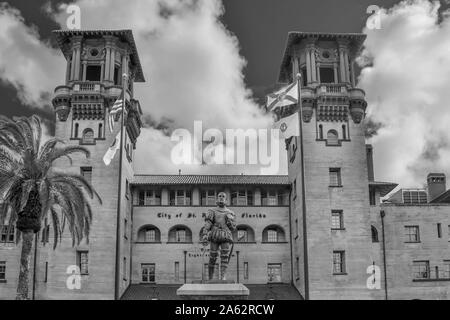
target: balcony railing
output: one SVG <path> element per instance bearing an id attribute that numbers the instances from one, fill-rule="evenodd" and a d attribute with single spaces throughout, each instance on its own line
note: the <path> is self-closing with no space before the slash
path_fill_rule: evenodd
<path id="1" fill-rule="evenodd" d="M 332 95 L 340 95 L 345 94 L 347 93 L 347 89 L 345 85 L 343 84 L 321 84 L 317 89 L 317 94 L 321 94 Z"/>

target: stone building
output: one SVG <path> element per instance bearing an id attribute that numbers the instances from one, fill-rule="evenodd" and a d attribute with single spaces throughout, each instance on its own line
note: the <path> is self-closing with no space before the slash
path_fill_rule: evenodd
<path id="1" fill-rule="evenodd" d="M 91 151 L 90 159 L 75 158 L 72 165 L 62 160 L 55 168 L 80 173 L 90 180 L 102 198 L 103 204 L 93 202 L 94 216 L 89 242 L 73 247 L 71 239 L 66 235 L 55 251 L 52 247 L 52 231 L 48 223 L 36 237 L 32 271 L 32 296 L 37 299 L 176 299 L 175 290 L 183 283 L 204 279 L 208 253 L 199 241 L 199 233 L 207 208 L 214 206 L 217 193 L 224 190 L 228 196 L 230 209 L 237 214 L 238 228 L 234 235 L 235 242 L 227 277 L 245 284 L 250 290 L 250 299 L 448 299 L 450 275 L 450 252 L 448 244 L 450 233 L 450 190 L 446 192 L 445 175 L 432 173 L 427 177 L 428 188 L 421 190 L 401 189 L 382 202 L 398 184 L 375 181 L 371 146 L 365 144 L 364 123 L 366 104 L 364 91 L 357 88 L 354 61 L 365 38 L 362 34 L 289 33 L 281 65 L 278 81 L 284 83 L 295 81 L 298 73 L 302 74 L 302 103 L 301 122 L 303 139 L 296 137 L 286 140 L 288 159 L 288 176 L 210 175 L 134 175 L 134 153 L 141 126 L 141 107 L 134 97 L 133 82 L 144 82 L 144 76 L 131 30 L 92 31 L 56 31 L 55 36 L 67 61 L 66 82 L 56 88 L 53 101 L 56 117 L 56 136 L 73 145 L 83 145 Z M 0 260 L 0 299 L 14 299 L 17 282 L 20 247 L 14 244 L 15 232 L 8 233 L 1 229 Z M 121 170 L 118 154 L 108 166 L 102 160 L 120 128 L 119 117 L 115 118 L 113 131 L 109 131 L 108 114 L 123 89 L 125 93 L 127 117 Z M 296 104 L 278 113 L 281 117 L 299 110 Z M 82 279 L 79 288 L 73 285 L 74 276 Z"/>

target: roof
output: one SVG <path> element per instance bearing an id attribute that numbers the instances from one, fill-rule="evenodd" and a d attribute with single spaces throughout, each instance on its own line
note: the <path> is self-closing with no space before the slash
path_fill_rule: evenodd
<path id="1" fill-rule="evenodd" d="M 328 39 L 346 39 L 351 41 L 349 42 L 359 49 L 364 41 L 366 37 L 366 35 L 359 33 L 336 33 L 314 32 L 306 32 L 290 31 L 288 35 L 286 42 L 278 77 L 278 82 L 285 83 L 289 81 L 287 72 L 290 62 L 292 47 L 301 40 L 307 38 Z"/>
<path id="2" fill-rule="evenodd" d="M 153 299 L 168 300 L 180 300 L 180 297 L 176 293 L 177 289 L 182 285 L 180 284 L 176 285 L 172 284 L 162 285 L 164 284 L 155 284 L 151 285 L 143 284 L 131 284 L 124 293 L 120 300 L 149 300 Z M 303 298 L 297 290 L 290 284 L 244 284 L 249 289 L 250 293 L 248 299 L 251 300 L 268 300 L 272 299 L 277 300 L 302 300 Z"/>
<path id="3" fill-rule="evenodd" d="M 449 189 L 436 197 L 429 202 L 430 203 L 434 204 L 437 203 L 450 203 L 450 189 Z"/>
<path id="4" fill-rule="evenodd" d="M 383 197 L 390 193 L 393 190 L 398 186 L 398 184 L 389 182 L 369 181 L 369 187 L 379 191 L 380 192 L 380 196 Z"/>
<path id="5" fill-rule="evenodd" d="M 68 42 L 71 37 L 76 36 L 101 36 L 106 35 L 115 36 L 128 43 L 132 51 L 131 54 L 131 61 L 134 66 L 136 71 L 135 80 L 137 82 L 145 82 L 145 80 L 141 64 L 139 58 L 137 49 L 133 35 L 131 30 L 125 29 L 123 30 L 54 30 L 53 33 L 60 48 L 63 50 L 63 45 Z"/>
<path id="6" fill-rule="evenodd" d="M 135 175 L 132 184 L 135 185 L 169 185 L 202 184 L 235 185 L 289 185 L 288 175 Z"/>

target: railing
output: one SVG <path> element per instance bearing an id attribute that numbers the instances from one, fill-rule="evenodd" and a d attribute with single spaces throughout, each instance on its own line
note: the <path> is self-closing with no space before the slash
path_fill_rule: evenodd
<path id="1" fill-rule="evenodd" d="M 103 86 L 101 83 L 95 82 L 75 82 L 73 85 L 72 90 L 76 92 L 101 92 L 103 88 Z"/>
<path id="2" fill-rule="evenodd" d="M 270 197 L 266 198 L 262 198 L 262 205 L 265 206 L 277 206 L 278 204 L 278 198 L 276 197 Z"/>
<path id="3" fill-rule="evenodd" d="M 321 84 L 318 88 L 317 94 L 326 94 L 337 95 L 346 94 L 347 92 L 346 86 L 342 84 Z"/>
<path id="4" fill-rule="evenodd" d="M 417 272 L 413 273 L 413 281 L 450 281 L 450 270 L 438 270 L 440 271 L 432 270 L 428 270 L 430 271 L 425 271 Z"/>

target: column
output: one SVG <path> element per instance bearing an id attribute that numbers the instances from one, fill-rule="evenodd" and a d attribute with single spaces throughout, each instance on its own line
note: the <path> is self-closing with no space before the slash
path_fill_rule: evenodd
<path id="1" fill-rule="evenodd" d="M 344 51 L 344 60 L 345 74 L 345 78 L 347 83 L 350 83 L 349 69 L 349 65 L 348 52 L 346 51 Z"/>
<path id="2" fill-rule="evenodd" d="M 305 51 L 306 53 L 306 59 L 307 77 L 307 84 L 308 86 L 311 82 L 311 70 L 310 53 L 310 49 L 308 46 Z"/>
<path id="3" fill-rule="evenodd" d="M 337 63 L 335 63 L 333 64 L 334 74 L 334 83 L 338 83 L 339 82 L 338 77 L 338 68 Z"/>
<path id="4" fill-rule="evenodd" d="M 311 49 L 310 54 L 311 52 L 311 62 L 312 78 L 312 82 L 317 82 L 317 72 L 316 67 L 315 54 L 315 50 L 314 45 Z"/>
<path id="5" fill-rule="evenodd" d="M 316 70 L 317 82 L 320 83 L 321 83 L 320 74 L 320 64 L 316 64 Z"/>
<path id="6" fill-rule="evenodd" d="M 109 80 L 113 82 L 114 82 L 114 75 L 115 59 L 115 55 L 116 53 L 114 48 L 111 48 L 110 63 Z"/>
<path id="7" fill-rule="evenodd" d="M 352 61 L 350 65 L 351 79 L 351 81 L 352 87 L 356 87 L 355 70 L 353 69 L 355 69 L 354 65 L 354 61 Z"/>
<path id="8" fill-rule="evenodd" d="M 104 80 L 107 81 L 109 80 L 110 64 L 110 53 L 111 49 L 108 45 L 108 47 L 106 47 L 106 54 L 104 70 Z"/>
<path id="9" fill-rule="evenodd" d="M 71 69 L 71 71 L 70 80 L 74 80 L 75 76 L 75 64 L 76 56 L 76 52 L 75 47 L 72 52 Z"/>
<path id="10" fill-rule="evenodd" d="M 346 81 L 345 73 L 345 69 L 344 58 L 343 49 L 341 48 L 339 48 L 339 52 L 340 60 L 339 58 L 340 64 L 340 82 L 342 83 Z"/>
<path id="11" fill-rule="evenodd" d="M 82 62 L 83 66 L 83 72 L 82 77 L 83 81 L 86 81 L 86 77 L 87 65 L 87 61 L 84 61 Z"/>
<path id="12" fill-rule="evenodd" d="M 101 73 L 100 77 L 101 75 L 100 81 L 103 82 L 104 78 L 104 71 L 105 69 L 104 65 L 105 65 L 104 61 L 101 61 Z"/>
<path id="13" fill-rule="evenodd" d="M 70 68 L 71 62 L 70 58 L 67 59 L 66 74 L 66 85 L 69 82 L 70 78 L 71 66 Z"/>
<path id="14" fill-rule="evenodd" d="M 77 47 L 76 50 L 75 68 L 74 80 L 80 80 L 80 58 L 81 48 L 79 47 Z"/>

